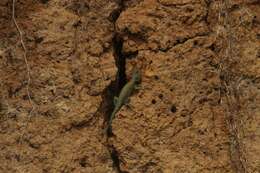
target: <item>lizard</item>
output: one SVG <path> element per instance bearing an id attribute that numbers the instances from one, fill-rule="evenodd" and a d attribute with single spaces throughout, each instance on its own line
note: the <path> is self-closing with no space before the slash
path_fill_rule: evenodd
<path id="1" fill-rule="evenodd" d="M 133 91 L 138 88 L 138 83 L 139 83 L 141 79 L 141 75 L 139 70 L 136 67 L 133 72 L 131 80 L 125 84 L 123 88 L 122 88 L 118 97 L 114 97 L 114 108 L 109 120 L 107 130 L 111 129 L 112 121 L 114 118 L 116 114 L 120 109 L 123 105 L 129 102 L 129 98 Z"/>

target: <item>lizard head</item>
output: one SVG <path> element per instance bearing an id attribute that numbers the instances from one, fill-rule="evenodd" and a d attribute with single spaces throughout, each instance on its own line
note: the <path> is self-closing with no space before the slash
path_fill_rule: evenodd
<path id="1" fill-rule="evenodd" d="M 137 83 L 140 82 L 141 78 L 141 73 L 139 69 L 135 68 L 134 68 L 133 72 L 132 79 L 133 80 Z"/>

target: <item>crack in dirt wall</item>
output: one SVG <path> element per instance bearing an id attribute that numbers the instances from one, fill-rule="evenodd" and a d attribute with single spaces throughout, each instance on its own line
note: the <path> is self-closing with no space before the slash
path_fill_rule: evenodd
<path id="1" fill-rule="evenodd" d="M 260 101 L 259 58 L 259 31 L 260 17 L 253 16 L 260 13 L 256 0 L 237 1 L 233 0 L 210 1 L 188 0 L 184 1 L 172 0 L 56 0 L 51 1 L 41 0 L 33 0 L 17 1 L 17 20 L 23 30 L 29 54 L 28 60 L 32 71 L 32 95 L 38 109 L 26 128 L 27 116 L 30 109 L 25 88 L 26 71 L 23 60 L 21 47 L 14 45 L 19 39 L 10 17 L 11 0 L 1 0 L 0 5 L 0 22 L 2 27 L 0 31 L 0 82 L 0 163 L 0 172 L 27 172 L 31 173 L 48 172 L 147 173 L 203 172 L 259 172 L 259 125 L 260 109 L 258 105 Z M 128 75 L 134 64 L 142 71 L 141 88 L 130 97 L 129 106 L 122 107 L 113 121 L 113 133 L 104 132 L 114 106 L 112 97 L 117 96 L 126 82 Z M 223 6 L 224 2 L 231 2 L 231 7 Z"/>
<path id="2" fill-rule="evenodd" d="M 109 85 L 104 98 L 106 100 L 107 104 L 106 103 L 107 108 L 104 109 L 108 110 L 104 112 L 105 114 L 105 123 L 108 127 L 108 123 L 111 116 L 111 114 L 114 108 L 114 104 L 113 100 L 115 96 L 118 96 L 121 90 L 127 81 L 126 80 L 126 65 L 125 58 L 122 52 L 123 43 L 123 39 L 117 31 L 116 28 L 116 22 L 124 8 L 124 4 L 123 0 L 117 0 L 118 8 L 111 13 L 110 18 L 110 19 L 114 25 L 114 36 L 112 40 L 113 54 L 114 56 L 117 69 L 116 80 Z M 113 166 L 118 173 L 126 173 L 120 169 L 120 159 L 117 151 L 115 147 L 109 142 L 109 138 L 113 136 L 112 127 L 107 129 L 106 136 L 107 140 L 107 144 L 106 144 L 111 156 L 111 158 L 113 162 Z"/>

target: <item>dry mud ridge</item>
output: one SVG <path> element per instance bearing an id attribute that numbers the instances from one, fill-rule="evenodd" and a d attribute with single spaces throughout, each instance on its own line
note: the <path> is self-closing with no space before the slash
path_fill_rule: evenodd
<path id="1" fill-rule="evenodd" d="M 260 173 L 260 4 L 257 0 L 77 0 L 0 0 L 0 173 L 212 173 Z M 132 69 L 136 66 L 141 70 L 142 75 L 141 88 L 132 95 L 128 104 L 117 113 L 112 125 L 112 134 L 104 133 L 113 105 L 113 99 L 131 76 Z"/>

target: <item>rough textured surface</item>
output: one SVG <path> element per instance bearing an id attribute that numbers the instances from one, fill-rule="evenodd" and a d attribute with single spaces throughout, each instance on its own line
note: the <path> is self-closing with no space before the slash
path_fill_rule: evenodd
<path id="1" fill-rule="evenodd" d="M 113 24 L 107 19 L 109 15 L 117 6 L 115 2 L 102 0 L 82 3 L 75 1 L 34 1 L 17 1 L 16 6 L 17 21 L 24 33 L 24 39 L 27 47 L 31 78 L 30 91 L 35 108 L 29 120 L 28 112 L 32 109 L 28 99 L 26 89 L 27 76 L 23 56 L 23 51 L 20 46 L 15 47 L 15 43 L 20 41 L 16 29 L 11 20 L 10 16 L 11 2 L 1 3 L 1 14 L 8 12 L 6 16 L 1 17 L 1 43 L 1 50 L 5 50 L 7 47 L 14 46 L 1 55 L 1 104 L 7 108 L 1 111 L 0 138 L 0 172 L 87 172 L 111 172 L 113 168 L 109 152 L 103 141 L 101 133 L 103 118 L 98 111 L 102 101 L 102 94 L 105 89 L 114 78 L 116 70 L 111 44 L 113 35 Z"/>
<path id="2" fill-rule="evenodd" d="M 136 0 L 132 1 L 108 0 L 33 0 L 17 1 L 15 5 L 17 21 L 23 33 L 23 39 L 27 49 L 27 56 L 30 72 L 29 92 L 32 101 L 31 103 L 27 92 L 28 80 L 27 70 L 18 32 L 12 20 L 12 2 L 8 0 L 1 0 L 0 5 L 0 161 L 0 172 L 27 172 L 31 173 L 64 172 L 97 172 L 160 173 L 231 172 L 260 172 L 260 92 L 260 40 L 260 7 L 257 0 L 224 0 L 220 1 L 194 0 Z M 108 136 L 103 132 L 110 110 L 116 84 L 124 81 L 116 73 L 117 68 L 122 71 L 126 67 L 126 74 L 130 77 L 132 67 L 136 65 L 142 70 L 141 89 L 132 95 L 128 106 L 123 106 L 113 121 L 113 136 Z"/>

